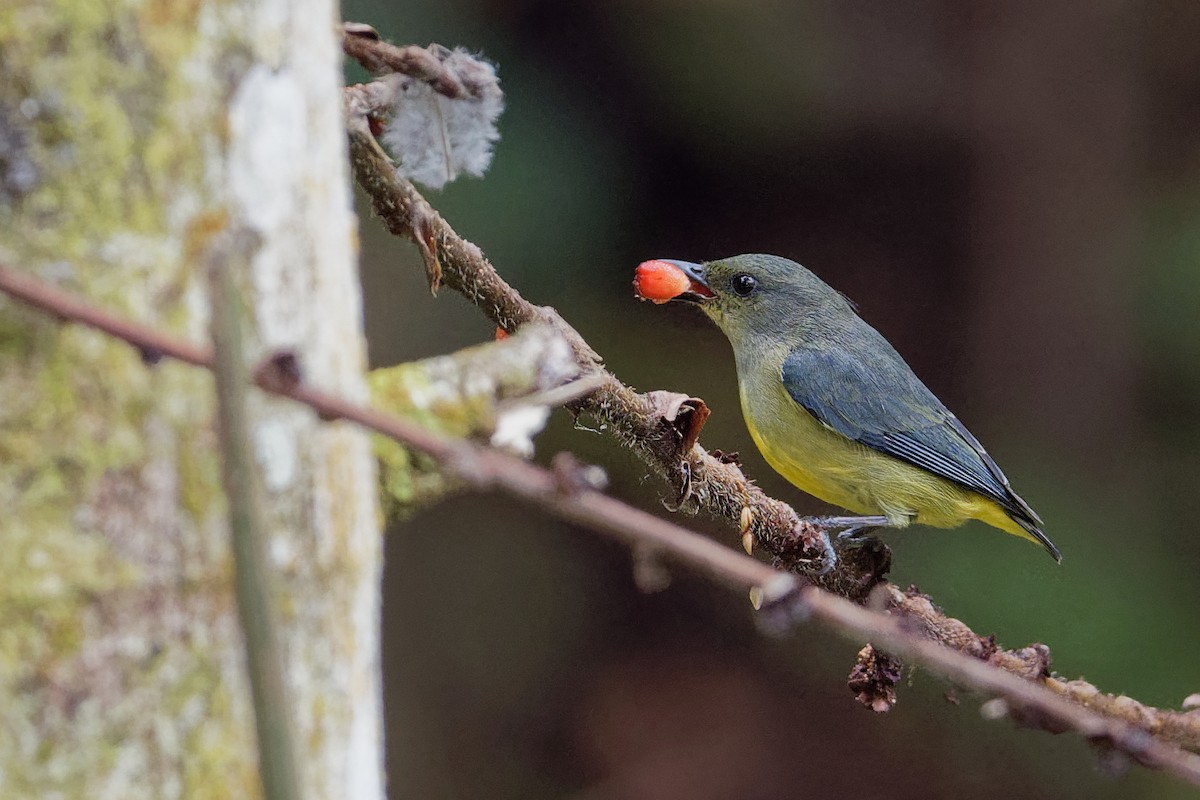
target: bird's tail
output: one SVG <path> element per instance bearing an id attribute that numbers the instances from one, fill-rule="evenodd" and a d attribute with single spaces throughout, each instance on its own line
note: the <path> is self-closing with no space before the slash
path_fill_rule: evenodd
<path id="1" fill-rule="evenodd" d="M 1025 531 L 1030 539 L 1038 543 L 1054 558 L 1057 563 L 1062 564 L 1062 553 L 1057 547 L 1046 535 L 1034 521 L 1019 514 L 1010 514 L 1010 518 Z"/>

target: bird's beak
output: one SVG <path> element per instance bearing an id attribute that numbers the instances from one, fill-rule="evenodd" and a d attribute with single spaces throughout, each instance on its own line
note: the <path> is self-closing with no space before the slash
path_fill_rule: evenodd
<path id="1" fill-rule="evenodd" d="M 682 300 L 697 303 L 702 303 L 715 297 L 715 293 L 711 289 L 705 279 L 705 270 L 702 264 L 678 260 L 662 259 L 664 261 L 678 268 L 686 275 L 690 282 L 689 288 L 674 298 L 676 300 Z"/>

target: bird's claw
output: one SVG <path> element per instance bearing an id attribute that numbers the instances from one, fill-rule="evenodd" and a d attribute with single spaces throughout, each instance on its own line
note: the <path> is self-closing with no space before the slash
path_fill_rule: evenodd
<path id="1" fill-rule="evenodd" d="M 837 533 L 836 537 L 840 545 L 845 546 L 860 546 L 865 543 L 869 536 L 876 528 L 864 526 L 854 526 L 845 529 Z"/>
<path id="2" fill-rule="evenodd" d="M 824 563 L 816 573 L 817 576 L 823 576 L 828 574 L 836 567 L 838 560 L 837 553 L 828 535 L 823 532 L 821 534 L 821 543 L 823 544 L 825 553 Z"/>

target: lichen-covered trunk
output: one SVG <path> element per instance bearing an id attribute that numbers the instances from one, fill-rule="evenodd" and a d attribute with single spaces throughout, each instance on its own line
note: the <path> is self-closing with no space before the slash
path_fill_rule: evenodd
<path id="1" fill-rule="evenodd" d="M 207 338 L 208 292 L 204 271 L 231 230 L 251 230 L 252 252 L 235 259 L 250 339 L 247 360 L 281 347 L 297 352 L 307 380 L 325 389 L 363 399 L 363 349 L 341 107 L 334 4 L 326 0 L 230 0 L 196 3 L 6 0 L 0 13 L 0 258 L 109 310 L 199 341 Z M 88 330 L 56 322 L 0 298 L 0 797 L 250 797 L 258 795 L 253 721 L 233 597 L 227 523 L 214 437 L 212 376 L 177 363 L 148 364 L 132 348 Z M 254 394 L 253 437 L 267 509 L 269 544 L 304 785 L 310 797 L 372 799 L 383 797 L 377 628 L 380 548 L 370 443 L 353 427 L 319 422 L 308 410 Z"/>

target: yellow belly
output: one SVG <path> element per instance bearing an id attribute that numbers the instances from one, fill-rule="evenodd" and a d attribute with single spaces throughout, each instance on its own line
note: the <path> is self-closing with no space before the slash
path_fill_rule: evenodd
<path id="1" fill-rule="evenodd" d="M 912 522 L 943 528 L 957 527 L 970 519 L 977 519 L 1005 531 L 1031 540 L 1030 535 L 1017 525 L 997 503 L 969 489 L 853 441 L 823 425 L 788 397 L 784 403 L 780 398 L 762 397 L 754 408 L 748 404 L 744 389 L 742 395 L 743 410 L 752 438 L 770 465 L 798 488 L 822 500 L 860 514 L 887 516 L 893 525 L 902 526 Z"/>

